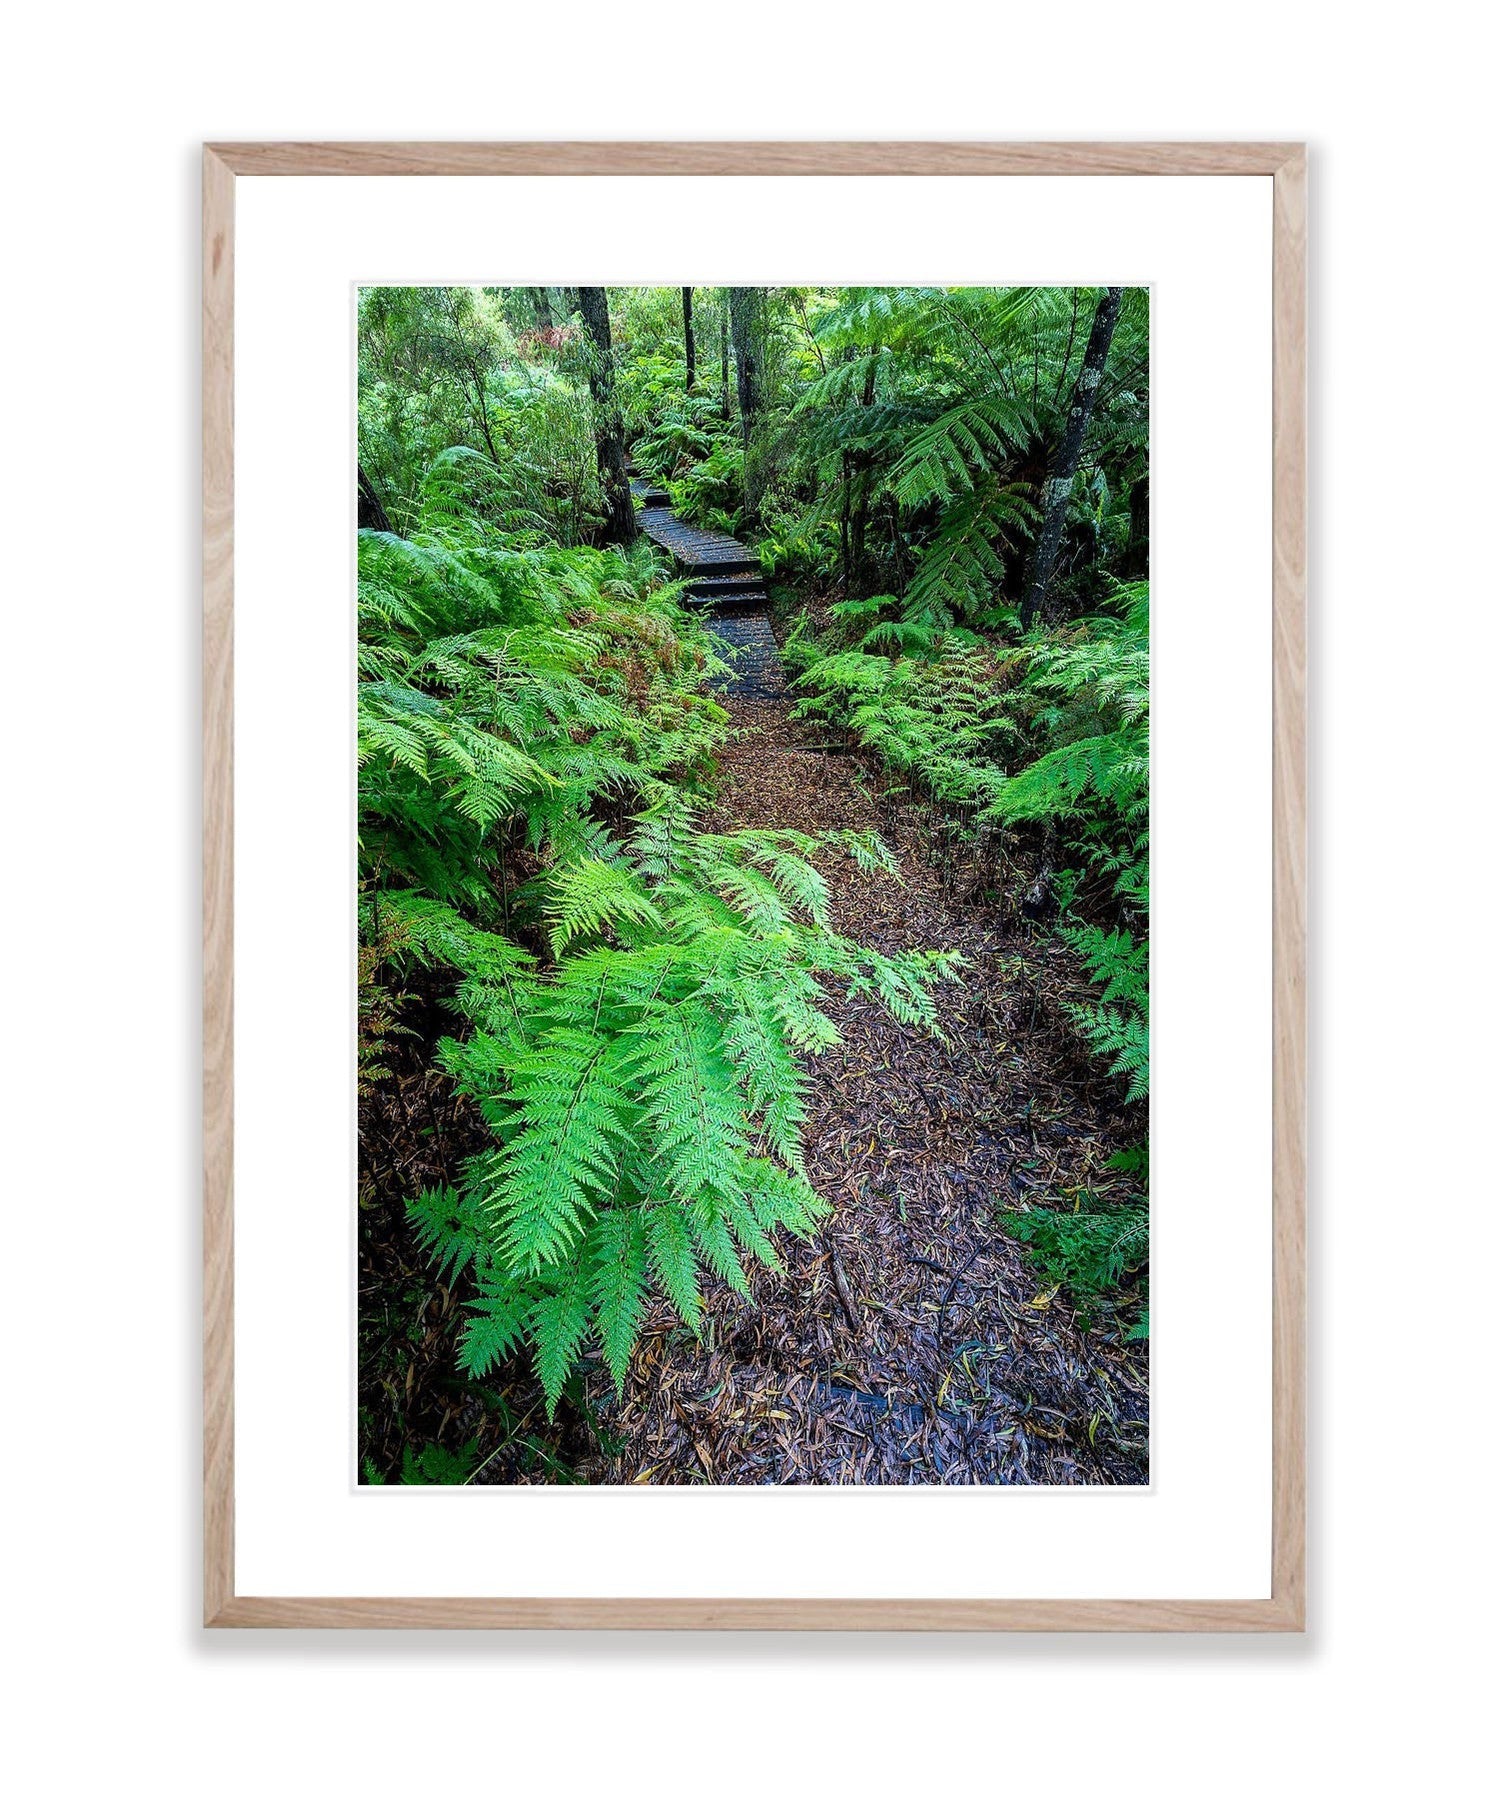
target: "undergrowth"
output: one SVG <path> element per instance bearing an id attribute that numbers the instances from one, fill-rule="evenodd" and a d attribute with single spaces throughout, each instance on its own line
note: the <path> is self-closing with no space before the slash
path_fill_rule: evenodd
<path id="1" fill-rule="evenodd" d="M 464 458 L 427 483 L 417 531 L 360 533 L 360 830 L 361 1070 L 368 1086 L 384 1080 L 403 976 L 420 965 L 445 977 L 456 1029 L 440 1043 L 439 1062 L 477 1109 L 493 1139 L 451 1182 L 410 1196 L 409 1217 L 442 1280 L 464 1276 L 473 1290 L 459 1360 L 472 1377 L 525 1350 L 554 1414 L 570 1374 L 595 1345 L 620 1390 L 650 1294 L 664 1294 L 689 1330 L 698 1328 L 705 1275 L 747 1294 L 746 1260 L 777 1266 L 777 1235 L 806 1236 L 826 1210 L 801 1167 L 802 1061 L 837 1039 L 822 1004 L 823 984 L 872 996 L 904 1023 L 935 1025 L 930 988 L 955 962 L 938 951 L 880 955 L 833 932 L 814 855 L 829 847 L 894 876 L 880 840 L 846 833 L 830 841 L 784 831 L 705 832 L 698 822 L 726 716 L 700 689 L 709 659 L 700 630 L 649 552 L 560 548 L 515 521 L 492 522 L 490 471 Z"/>
<path id="2" fill-rule="evenodd" d="M 953 815 L 976 843 L 995 833 L 1029 840 L 1055 928 L 1076 954 L 1080 994 L 1064 1008 L 1081 1044 L 1120 1085 L 1125 1103 L 1143 1101 L 1149 1092 L 1149 679 L 1149 589 L 1144 582 L 1116 586 L 1104 611 L 1066 624 L 1041 626 L 1018 638 L 922 622 L 890 595 L 835 603 L 828 635 L 818 643 L 799 622 L 786 648 L 800 694 L 799 713 L 841 729 L 882 761 L 906 790 Z M 1004 1215 L 1004 1227 L 1027 1244 L 1049 1278 L 1064 1284 L 1084 1306 L 1136 1270 L 1121 1254 L 1145 1256 L 1147 1239 L 1143 1178 L 1122 1213 L 1111 1202 L 1075 1201 L 1073 1207 Z"/>

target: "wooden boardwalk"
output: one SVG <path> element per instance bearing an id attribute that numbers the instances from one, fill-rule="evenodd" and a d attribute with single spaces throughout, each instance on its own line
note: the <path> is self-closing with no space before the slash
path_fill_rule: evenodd
<path id="1" fill-rule="evenodd" d="M 786 693 L 784 671 L 770 621 L 769 604 L 756 555 L 730 534 L 688 525 L 669 508 L 669 495 L 640 478 L 629 464 L 638 522 L 645 535 L 668 552 L 681 572 L 690 578 L 685 600 L 708 610 L 707 625 L 730 667 L 730 673 L 713 684 L 719 692 L 752 698 L 778 699 Z"/>

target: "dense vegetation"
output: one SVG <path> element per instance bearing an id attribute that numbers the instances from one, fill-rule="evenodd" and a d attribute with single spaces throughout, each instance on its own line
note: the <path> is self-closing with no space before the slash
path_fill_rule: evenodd
<path id="1" fill-rule="evenodd" d="M 600 1353 L 620 1393 L 652 1294 L 698 1331 L 706 1280 L 749 1293 L 745 1262 L 778 1266 L 778 1240 L 813 1233 L 830 1203 L 808 1180 L 800 1149 L 807 1062 L 836 1038 L 825 996 L 865 994 L 903 1026 L 940 1031 L 942 990 L 960 960 L 941 946 L 880 951 L 833 928 L 821 863 L 831 852 L 896 881 L 896 858 L 875 833 L 706 828 L 730 717 L 712 693 L 720 650 L 661 553 L 637 534 L 624 480 L 627 453 L 684 519 L 752 542 L 774 590 L 797 709 L 928 812 L 934 854 L 962 854 L 976 905 L 1010 895 L 1032 929 L 1064 940 L 1076 979 L 1063 1007 L 1077 1046 L 1129 1106 L 1148 1093 L 1148 856 L 1147 319 L 1144 293 L 1116 290 L 601 290 L 367 289 L 360 297 L 359 457 L 360 1087 L 368 1110 L 397 1084 L 403 1057 L 436 1062 L 468 1121 L 443 1179 L 405 1194 L 409 1224 L 446 1293 L 462 1291 L 461 1371 L 488 1380 L 527 1356 L 553 1416 L 586 1354 Z M 996 1199 L 994 1226 L 1023 1242 L 1041 1280 L 1064 1284 L 1085 1322 L 1102 1308 L 1142 1333 L 1146 1239 L 1144 1111 L 1094 1189 L 1019 1208 Z M 393 1479 L 467 1479 L 475 1459 L 464 1450 L 437 1472 L 409 1447 Z"/>

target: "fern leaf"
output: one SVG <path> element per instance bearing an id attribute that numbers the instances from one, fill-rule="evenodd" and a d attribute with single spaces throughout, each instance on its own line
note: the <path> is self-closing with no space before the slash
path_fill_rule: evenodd
<path id="1" fill-rule="evenodd" d="M 548 1421 L 553 1420 L 568 1375 L 576 1362 L 590 1324 L 591 1310 L 582 1264 L 574 1262 L 561 1275 L 556 1286 L 533 1300 L 529 1320 L 537 1373 L 543 1387 Z"/>
<path id="2" fill-rule="evenodd" d="M 701 1302 L 692 1237 L 683 1209 L 675 1204 L 663 1203 L 647 1207 L 645 1218 L 650 1267 L 661 1287 L 672 1301 L 684 1323 L 695 1333 L 700 1329 Z"/>
<path id="3" fill-rule="evenodd" d="M 512 1282 L 488 1282 L 478 1299 L 471 1302 L 472 1315 L 466 1320 L 458 1357 L 460 1369 L 471 1377 L 483 1377 L 515 1351 L 526 1338 L 529 1315 L 529 1304 L 524 1290 Z"/>
<path id="4" fill-rule="evenodd" d="M 637 1209 L 612 1210 L 598 1217 L 589 1235 L 588 1249 L 592 1262 L 592 1298 L 597 1311 L 596 1328 L 617 1393 L 622 1399 L 629 1360 L 638 1334 L 646 1290 L 647 1258 L 645 1224 Z"/>

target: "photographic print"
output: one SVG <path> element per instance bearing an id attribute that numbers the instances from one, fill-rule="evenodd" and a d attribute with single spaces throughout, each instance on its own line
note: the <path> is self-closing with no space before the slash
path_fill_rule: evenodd
<path id="1" fill-rule="evenodd" d="M 357 296 L 358 792 L 358 1457 L 361 1482 L 379 1484 L 1144 1485 L 1149 1465 L 1149 292 L 1139 287 L 474 287 L 361 288 Z"/>

